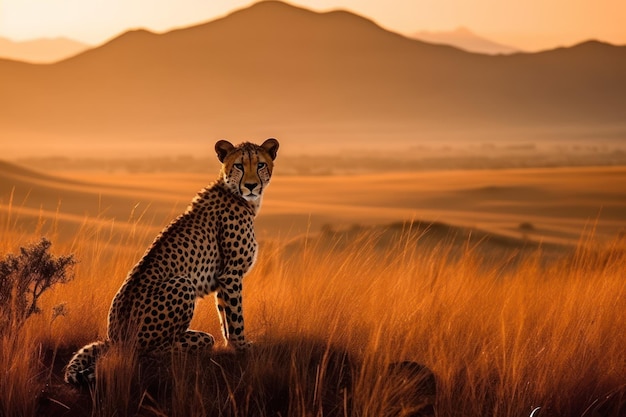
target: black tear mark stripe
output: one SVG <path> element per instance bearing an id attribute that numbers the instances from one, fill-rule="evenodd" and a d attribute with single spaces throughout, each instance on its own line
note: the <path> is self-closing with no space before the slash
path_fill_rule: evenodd
<path id="1" fill-rule="evenodd" d="M 262 186 L 267 182 L 268 182 L 270 177 L 268 167 L 266 163 L 263 167 L 257 169 L 257 174 L 262 185 Z"/>
<path id="2" fill-rule="evenodd" d="M 241 172 L 241 175 L 239 179 L 239 183 L 238 186 L 241 191 L 242 187 L 246 174 L 245 175 L 246 168 L 249 162 L 249 150 L 248 153 L 248 163 L 246 160 L 246 154 L 243 150 L 242 153 L 242 160 L 243 172 Z"/>

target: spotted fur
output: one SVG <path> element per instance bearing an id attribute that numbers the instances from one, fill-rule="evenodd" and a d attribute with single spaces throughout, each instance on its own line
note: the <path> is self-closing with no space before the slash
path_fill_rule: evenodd
<path id="1" fill-rule="evenodd" d="M 77 385 L 94 381 L 96 358 L 113 343 L 133 342 L 141 354 L 166 351 L 175 348 L 184 350 L 209 349 L 216 343 L 213 336 L 207 333 L 188 329 L 197 300 L 214 292 L 225 343 L 239 350 L 246 349 L 249 345 L 244 336 L 244 319 L 242 309 L 242 290 L 243 278 L 256 261 L 257 245 L 254 232 L 254 219 L 261 205 L 262 195 L 270 180 L 279 144 L 276 139 L 268 139 L 261 146 L 246 142 L 237 146 L 223 140 L 216 143 L 215 149 L 222 166 L 218 180 L 198 193 L 186 211 L 163 230 L 129 274 L 114 298 L 109 312 L 107 339 L 89 344 L 78 351 L 66 366 L 65 381 Z"/>

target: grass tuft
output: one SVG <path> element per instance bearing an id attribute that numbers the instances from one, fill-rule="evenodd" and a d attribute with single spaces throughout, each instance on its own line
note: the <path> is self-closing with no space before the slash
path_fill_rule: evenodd
<path id="1" fill-rule="evenodd" d="M 495 258 L 479 244 L 434 244 L 408 227 L 382 245 L 385 235 L 355 228 L 347 240 L 329 232 L 300 246 L 291 242 L 264 242 L 254 271 L 245 279 L 244 304 L 248 336 L 257 343 L 247 355 L 236 355 L 218 346 L 213 352 L 193 355 L 174 354 L 158 358 L 138 358 L 132 346 L 112 349 L 98 363 L 96 387 L 90 392 L 71 391 L 61 380 L 61 364 L 74 349 L 105 335 L 107 310 L 128 269 L 140 258 L 153 236 L 131 227 L 108 227 L 100 220 L 84 224 L 84 233 L 72 240 L 55 242 L 58 253 L 74 253 L 79 262 L 74 280 L 41 296 L 41 314 L 18 331 L 2 336 L 0 358 L 0 408 L 3 416 L 55 415 L 42 406 L 42 396 L 59 410 L 69 406 L 69 415 L 238 416 L 426 416 L 436 411 L 438 416 L 527 416 L 539 406 L 539 416 L 626 416 L 626 336 L 621 311 L 626 311 L 626 259 L 623 240 L 606 245 L 585 240 L 574 253 L 545 261 L 540 251 L 508 263 L 506 256 Z M 220 335 L 212 298 L 199 303 L 192 327 Z M 12 242 L 39 238 L 2 226 L 7 233 L 0 245 L 5 251 Z M 64 303 L 65 315 L 54 315 L 54 307 Z M 15 221 L 4 218 L 0 225 Z"/>

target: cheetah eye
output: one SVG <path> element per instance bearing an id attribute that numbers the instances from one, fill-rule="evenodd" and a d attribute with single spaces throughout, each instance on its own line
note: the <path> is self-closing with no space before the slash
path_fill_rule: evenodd
<path id="1" fill-rule="evenodd" d="M 243 168 L 243 164 L 239 163 L 234 164 L 234 166 L 239 170 L 243 171 L 244 167 Z"/>
<path id="2" fill-rule="evenodd" d="M 264 168 L 267 164 L 265 162 L 261 162 L 259 163 L 258 164 L 258 169 L 260 169 Z"/>

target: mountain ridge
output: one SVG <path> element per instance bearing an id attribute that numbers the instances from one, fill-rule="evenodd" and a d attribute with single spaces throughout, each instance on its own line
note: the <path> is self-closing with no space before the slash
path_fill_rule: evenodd
<path id="1" fill-rule="evenodd" d="M 54 38 L 42 38 L 25 41 L 15 41 L 5 38 L 0 38 L 0 57 L 6 59 L 36 64 L 43 64 L 55 62 L 66 59 L 82 52 L 90 48 L 90 46 L 72 39 L 62 37 Z"/>
<path id="2" fill-rule="evenodd" d="M 414 32 L 409 35 L 411 38 L 421 40 L 429 43 L 450 45 L 473 53 L 496 54 L 510 54 L 519 52 L 523 52 L 521 49 L 507 45 L 502 44 L 482 37 L 476 34 L 467 28 L 461 26 L 453 30 L 440 32 L 422 31 Z"/>
<path id="3" fill-rule="evenodd" d="M 0 104 L 0 136 L 51 141 L 61 138 L 75 145 L 79 137 L 116 144 L 132 141 L 159 144 L 183 137 L 198 141 L 206 137 L 273 135 L 283 134 L 303 143 L 329 133 L 336 140 L 350 137 L 355 145 L 391 137 L 397 142 L 422 137 L 424 132 L 493 130 L 500 127 L 589 126 L 622 125 L 626 117 L 626 48 L 595 41 L 552 51 L 496 56 L 466 52 L 453 47 L 429 44 L 386 30 L 370 20 L 344 11 L 319 13 L 275 1 L 259 3 L 213 21 L 160 34 L 144 30 L 129 31 L 98 47 L 55 64 L 29 66 L 0 61 L 0 76 L 13 80 L 2 88 L 7 100 Z"/>

